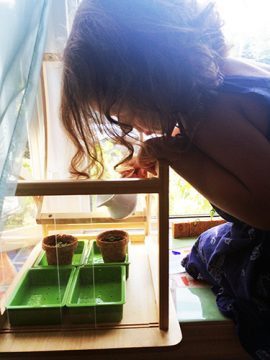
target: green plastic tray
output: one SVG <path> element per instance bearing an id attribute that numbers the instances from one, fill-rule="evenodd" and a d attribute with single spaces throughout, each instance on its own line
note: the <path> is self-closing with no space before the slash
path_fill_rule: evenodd
<path id="1" fill-rule="evenodd" d="M 88 266 L 77 268 L 73 278 L 66 304 L 67 304 L 69 321 L 73 323 L 107 323 L 118 322 L 122 319 L 123 311 L 123 305 L 125 302 L 126 294 L 125 281 L 126 277 L 125 270 L 125 266 L 114 265 L 116 266 Z"/>
<path id="2" fill-rule="evenodd" d="M 62 322 L 64 307 L 69 288 L 75 269 L 71 267 L 59 268 L 32 268 L 26 272 L 17 286 L 8 302 L 7 306 L 9 321 L 11 326 L 30 325 L 58 324 Z"/>
<path id="3" fill-rule="evenodd" d="M 74 252 L 74 254 L 72 260 L 72 265 L 74 266 L 78 266 L 83 264 L 85 260 L 88 250 L 88 241 L 84 240 L 78 240 L 78 245 Z M 52 267 L 57 265 L 48 265 L 47 259 L 45 251 L 42 251 L 38 257 L 34 264 L 34 267 Z"/>
<path id="4" fill-rule="evenodd" d="M 126 268 L 126 278 L 128 278 L 129 274 L 129 263 L 130 265 L 129 259 L 129 255 L 127 254 L 124 262 L 120 262 L 104 263 L 100 250 L 96 243 L 96 241 L 93 241 L 87 256 L 86 259 L 86 265 L 103 265 L 108 266 L 115 265 L 119 265 L 123 266 L 123 264 Z"/>

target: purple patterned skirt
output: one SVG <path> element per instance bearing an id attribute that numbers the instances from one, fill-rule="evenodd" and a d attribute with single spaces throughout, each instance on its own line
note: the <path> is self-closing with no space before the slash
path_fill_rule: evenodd
<path id="1" fill-rule="evenodd" d="M 212 285 L 212 289 L 215 294 L 218 307 L 223 314 L 233 319 L 236 324 L 239 338 L 243 346 L 254 359 L 270 359 L 270 231 L 261 231 L 223 214 L 220 214 L 227 220 L 233 220 L 233 222 L 228 222 L 210 229 L 200 235 L 193 247 L 191 253 L 181 261 L 187 272 L 196 279 L 201 279 L 207 281 Z"/>

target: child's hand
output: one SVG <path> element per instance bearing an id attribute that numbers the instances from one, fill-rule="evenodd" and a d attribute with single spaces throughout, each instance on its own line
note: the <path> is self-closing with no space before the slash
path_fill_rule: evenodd
<path id="1" fill-rule="evenodd" d="M 158 159 L 162 159 L 168 162 L 168 163 L 175 158 L 179 158 L 179 155 L 184 147 L 186 146 L 186 140 L 175 137 L 159 137 L 157 138 L 152 138 L 145 141 L 139 151 L 138 155 L 130 160 L 122 164 L 119 170 L 118 170 L 122 177 L 133 177 L 146 178 L 149 172 L 156 177 L 157 174 L 156 168 Z"/>
<path id="2" fill-rule="evenodd" d="M 151 154 L 149 150 L 147 144 L 147 140 L 140 149 L 137 156 L 135 156 L 130 160 L 122 164 L 121 165 L 117 171 L 123 176 L 121 177 L 127 177 L 131 178 L 131 177 L 141 178 L 145 178 L 149 175 L 147 174 L 149 173 L 155 176 L 157 175 L 156 167 L 157 163 L 157 158 Z"/>
<path id="3" fill-rule="evenodd" d="M 156 165 L 156 161 L 142 164 L 139 159 L 139 157 L 135 156 L 130 160 L 122 164 L 117 171 L 125 178 L 146 178 L 148 177 L 148 173 L 150 173 L 156 176 L 157 174 L 156 170 L 155 169 Z"/>

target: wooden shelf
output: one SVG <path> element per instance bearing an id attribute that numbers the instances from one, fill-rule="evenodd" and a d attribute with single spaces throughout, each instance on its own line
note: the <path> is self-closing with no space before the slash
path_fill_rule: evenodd
<path id="1" fill-rule="evenodd" d="M 147 252 L 144 244 L 139 243 L 135 243 L 131 245 L 129 277 L 127 281 L 127 291 L 126 304 L 124 305 L 123 318 L 119 324 L 113 325 L 99 325 L 94 329 L 89 326 L 55 327 L 26 327 L 15 329 L 10 329 L 6 323 L 0 333 L 0 353 L 4 352 L 9 353 L 22 351 L 27 352 L 62 351 L 81 350 L 91 350 L 129 348 L 142 348 L 165 347 L 173 346 L 177 344 L 181 341 L 182 337 L 180 328 L 172 301 L 170 301 L 169 312 L 169 327 L 168 331 L 164 331 L 160 330 L 159 325 L 158 310 Z"/>
<path id="2" fill-rule="evenodd" d="M 130 179 L 124 178 L 126 179 L 110 180 L 67 180 L 63 181 L 59 180 L 35 181 L 17 181 L 16 196 L 44 196 L 67 195 L 79 195 L 114 194 L 130 194 L 153 193 L 159 193 L 162 182 L 160 178 L 138 179 L 134 178 Z M 15 186 L 11 182 L 10 187 Z"/>

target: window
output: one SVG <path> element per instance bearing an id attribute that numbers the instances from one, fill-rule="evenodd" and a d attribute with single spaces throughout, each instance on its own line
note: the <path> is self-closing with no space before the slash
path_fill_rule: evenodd
<path id="1" fill-rule="evenodd" d="M 217 5 L 224 20 L 224 30 L 227 37 L 232 45 L 231 54 L 237 57 L 241 56 L 250 59 L 270 64 L 269 46 L 270 44 L 270 27 L 268 14 L 270 9 L 269 1 L 265 0 L 240 0 L 236 1 L 230 0 L 216 0 Z"/>
<path id="2" fill-rule="evenodd" d="M 69 177 L 68 166 L 74 150 L 73 146 L 65 136 L 62 131 L 58 121 L 58 113 L 61 76 L 61 63 L 60 59 L 69 30 L 71 26 L 73 17 L 80 1 L 75 0 L 53 2 L 52 16 L 50 18 L 48 35 L 43 64 L 43 75 L 34 114 L 33 126 L 29 127 L 29 139 L 28 148 L 25 154 L 22 170 L 34 179 L 43 178 L 53 179 Z M 225 35 L 233 45 L 230 53 L 234 56 L 241 56 L 270 64 L 270 58 L 268 48 L 270 41 L 270 27 L 268 19 L 268 12 L 269 4 L 267 0 L 240 0 L 236 2 L 232 0 L 217 0 L 216 2 L 224 22 Z M 186 216 L 203 214 L 207 215 L 211 214 L 212 208 L 208 201 L 183 179 L 170 169 L 170 216 Z M 113 171 L 113 165 L 122 157 L 121 149 L 115 148 L 107 141 L 105 148 L 108 166 L 105 171 L 108 177 Z M 10 215 L 10 210 L 16 204 L 6 201 L 7 211 Z M 10 216 L 9 224 L 16 223 Z M 47 124 L 44 128 L 44 122 Z"/>

